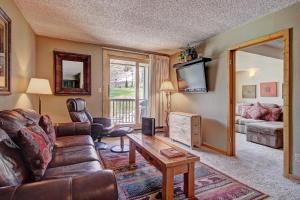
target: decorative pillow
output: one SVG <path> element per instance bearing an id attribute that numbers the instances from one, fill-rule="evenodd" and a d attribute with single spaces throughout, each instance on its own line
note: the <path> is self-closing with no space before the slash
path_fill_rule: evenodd
<path id="1" fill-rule="evenodd" d="M 40 119 L 39 124 L 45 132 L 47 135 L 51 144 L 51 149 L 52 147 L 51 151 L 52 150 L 56 140 L 55 128 L 54 128 L 51 118 L 47 115 L 43 115 Z"/>
<path id="2" fill-rule="evenodd" d="M 247 112 L 249 109 L 253 107 L 254 106 L 248 105 L 244 105 L 242 106 L 241 107 L 241 116 L 248 119 L 249 118 L 251 118 Z"/>
<path id="3" fill-rule="evenodd" d="M 268 113 L 261 119 L 263 119 L 267 121 L 278 121 L 280 117 L 282 112 L 281 108 L 268 108 Z"/>
<path id="4" fill-rule="evenodd" d="M 248 108 L 247 113 L 252 119 L 256 119 L 256 120 L 260 119 L 268 113 L 268 109 L 264 108 L 258 101 L 256 104 L 249 109 Z"/>
<path id="5" fill-rule="evenodd" d="M 236 114 L 237 116 L 241 116 L 242 114 L 242 110 L 243 106 L 251 106 L 254 104 L 250 103 L 237 103 L 236 106 Z"/>
<path id="6" fill-rule="evenodd" d="M 12 186 L 21 184 L 25 182 L 29 181 L 29 171 L 26 167 L 24 161 L 23 161 L 20 149 L 11 139 L 7 134 L 6 132 L 1 129 L 0 130 L 0 183 L 0 187 L 7 186 Z"/>
<path id="7" fill-rule="evenodd" d="M 17 138 L 17 142 L 22 151 L 23 156 L 25 161 L 26 161 L 29 166 L 29 168 L 31 171 L 35 180 L 40 180 L 43 176 L 48 165 L 51 160 L 52 155 L 51 154 L 49 146 L 50 142 L 47 136 L 41 128 L 37 125 L 36 126 L 26 127 L 21 129 L 18 134 Z"/>

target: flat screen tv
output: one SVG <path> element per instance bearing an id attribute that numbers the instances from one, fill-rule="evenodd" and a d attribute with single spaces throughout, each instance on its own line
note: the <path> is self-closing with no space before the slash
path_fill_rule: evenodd
<path id="1" fill-rule="evenodd" d="M 207 88 L 206 73 L 205 66 L 205 62 L 199 62 L 184 66 L 176 69 L 178 85 L 178 90 L 179 92 L 192 93 L 205 93 L 209 90 Z"/>

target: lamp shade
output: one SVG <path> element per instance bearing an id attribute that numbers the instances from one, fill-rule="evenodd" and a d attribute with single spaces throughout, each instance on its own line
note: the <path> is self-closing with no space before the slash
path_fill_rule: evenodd
<path id="1" fill-rule="evenodd" d="M 49 82 L 47 79 L 31 78 L 31 79 L 28 86 L 26 93 L 35 94 L 52 94 L 52 93 Z"/>
<path id="2" fill-rule="evenodd" d="M 164 81 L 161 86 L 160 89 L 160 91 L 168 92 L 172 92 L 175 91 L 175 90 L 171 81 Z"/>

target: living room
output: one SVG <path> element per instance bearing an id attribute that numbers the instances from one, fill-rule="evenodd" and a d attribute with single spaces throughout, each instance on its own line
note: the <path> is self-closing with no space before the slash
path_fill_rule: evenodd
<path id="1" fill-rule="evenodd" d="M 196 161 L 196 169 L 202 169 L 205 175 L 196 175 L 194 196 L 199 199 L 217 198 L 226 196 L 230 199 L 298 199 L 300 195 L 299 180 L 300 175 L 299 152 L 299 108 L 297 104 L 299 96 L 297 75 L 299 70 L 299 30 L 300 4 L 293 0 L 248 2 L 244 1 L 223 2 L 207 1 L 178 2 L 170 1 L 159 2 L 145 1 L 121 1 L 102 2 L 92 1 L 54 1 L 1 0 L 0 5 L 2 12 L 2 27 L 7 27 L 7 21 L 11 23 L 9 40 L 5 49 L 10 49 L 10 54 L 5 56 L 5 70 L 0 75 L 5 81 L 0 83 L 1 90 L 0 105 L 1 110 L 10 110 L 18 108 L 38 110 L 41 104 L 41 114 L 50 116 L 54 124 L 72 122 L 66 102 L 69 98 L 83 98 L 90 114 L 94 117 L 109 117 L 117 122 L 125 119 L 107 110 L 112 92 L 116 94 L 117 89 L 132 92 L 113 97 L 123 98 L 125 102 L 135 102 L 129 106 L 129 111 L 140 109 L 140 97 L 147 102 L 145 116 L 155 117 L 155 124 L 168 133 L 166 119 L 167 113 L 182 112 L 200 116 L 202 127 L 198 129 L 201 136 L 200 149 L 192 149 L 185 145 L 171 140 L 158 130 L 157 137 L 201 158 L 200 162 Z M 275 34 L 283 31 L 288 32 L 289 58 L 284 60 L 284 64 L 288 63 L 290 72 L 283 80 L 288 81 L 285 97 L 280 99 L 289 101 L 288 126 L 288 148 L 284 148 L 284 167 L 275 174 L 257 171 L 260 159 L 251 166 L 244 165 L 251 161 L 232 153 L 231 127 L 236 125 L 230 121 L 236 114 L 231 109 L 231 94 L 230 63 L 229 51 L 247 42 L 257 40 L 263 37 L 271 37 Z M 162 174 L 136 154 L 137 167 L 147 166 L 138 171 L 128 168 L 128 153 L 113 153 L 110 149 L 111 145 L 120 145 L 120 133 L 117 137 L 105 137 L 94 144 L 105 142 L 108 146 L 99 158 L 95 158 L 94 151 L 87 147 L 83 147 L 93 161 L 91 169 L 100 168 L 94 161 L 104 159 L 117 179 L 114 194 L 118 193 L 119 197 L 113 196 L 107 199 L 140 199 L 144 198 L 160 199 L 162 194 Z M 54 57 L 54 51 L 68 54 L 58 54 L 57 61 L 76 53 L 77 59 L 82 59 L 83 66 L 89 65 L 85 61 L 90 59 L 90 84 L 83 84 L 90 87 L 78 89 L 87 94 L 62 94 L 64 88 L 55 83 L 60 78 L 54 74 L 58 66 Z M 186 49 L 195 49 L 197 54 L 196 59 L 208 58 L 212 60 L 205 63 L 207 87 L 207 92 L 203 93 L 178 92 L 178 74 L 176 65 L 190 59 L 181 55 L 187 53 Z M 16 185 L 0 189 L 0 199 L 32 199 L 29 193 L 34 194 L 36 199 L 42 198 L 40 191 L 46 194 L 57 189 L 40 186 L 38 191 L 32 187 L 38 183 L 21 181 Z M 73 176 L 73 199 L 98 199 L 83 195 L 90 195 L 94 190 L 101 193 L 101 183 L 95 175 L 92 185 L 87 179 L 88 190 L 84 191 L 79 184 L 82 180 Z M 51 94 L 31 94 L 26 92 L 32 78 L 48 79 Z M 45 180 L 39 181 L 63 181 L 56 184 L 61 186 L 62 196 L 52 196 L 58 199 L 65 199 L 71 186 L 69 177 L 63 180 Z M 183 179 L 179 176 L 174 179 L 175 199 L 184 199 Z M 156 66 L 162 66 L 162 70 L 156 74 L 149 75 L 148 83 L 157 90 L 147 91 L 145 82 L 146 72 L 140 72 L 148 66 L 150 71 Z M 170 80 L 175 90 L 166 98 L 167 91 L 160 91 L 163 81 L 153 81 L 152 77 L 162 77 L 162 80 Z M 133 134 L 140 131 L 142 113 L 135 112 L 131 122 L 136 129 Z M 123 71 L 114 79 L 110 79 L 109 70 L 112 66 L 112 60 L 121 61 L 113 64 Z M 227 196 L 235 187 L 238 192 L 242 188 L 250 192 L 236 198 Z M 133 176 L 134 172 L 149 173 L 149 176 Z M 278 98 L 280 97 L 282 84 L 277 84 Z M 216 180 L 223 180 L 219 185 L 213 181 L 213 173 Z M 154 104 L 155 94 L 159 94 L 158 103 Z M 114 169 L 119 165 L 125 164 L 125 168 Z M 7 33 L 0 38 L 7 38 L 9 32 L 6 28 Z M 125 144 L 129 142 L 129 138 L 124 136 Z M 205 180 L 210 180 L 211 184 L 205 185 Z M 89 56 L 83 58 L 77 54 Z M 145 88 L 139 91 L 140 85 Z M 171 101 L 168 107 L 167 98 Z M 132 69 L 140 70 L 133 73 Z M 71 84 L 74 80 L 65 82 Z M 113 83 L 116 88 L 110 88 Z M 173 198 L 172 194 L 167 198 Z"/>

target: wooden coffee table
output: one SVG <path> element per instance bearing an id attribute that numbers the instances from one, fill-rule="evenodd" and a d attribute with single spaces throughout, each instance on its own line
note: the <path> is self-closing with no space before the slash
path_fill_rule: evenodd
<path id="1" fill-rule="evenodd" d="M 184 174 L 184 192 L 188 198 L 194 198 L 194 188 L 195 174 L 194 170 L 195 166 L 195 162 L 200 160 L 200 158 L 180 148 L 154 136 L 149 136 L 143 135 L 139 133 L 138 134 L 128 134 L 127 136 L 130 142 L 129 163 L 131 164 L 135 164 L 136 156 L 136 150 L 148 161 L 161 171 L 163 175 L 163 183 L 162 194 L 163 200 L 169 200 L 173 199 L 174 191 L 174 176 L 180 174 Z M 159 150 L 170 148 L 173 147 L 185 153 L 186 155 L 181 157 L 173 158 L 169 158 L 161 154 Z"/>

